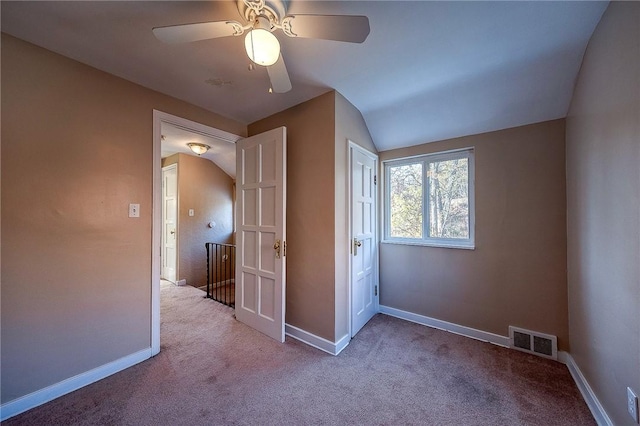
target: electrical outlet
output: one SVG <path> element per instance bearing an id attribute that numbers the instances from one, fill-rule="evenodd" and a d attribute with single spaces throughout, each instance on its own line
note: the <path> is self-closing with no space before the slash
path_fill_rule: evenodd
<path id="1" fill-rule="evenodd" d="M 628 411 L 630 415 L 635 421 L 637 423 L 639 422 L 638 409 L 638 397 L 630 387 L 627 387 L 627 399 Z"/>

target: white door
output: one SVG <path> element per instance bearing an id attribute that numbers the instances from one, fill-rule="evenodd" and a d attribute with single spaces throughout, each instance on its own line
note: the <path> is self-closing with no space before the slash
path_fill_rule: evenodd
<path id="1" fill-rule="evenodd" d="M 286 234 L 285 230 L 286 194 L 286 128 L 282 127 L 237 142 L 236 157 L 237 172 L 236 193 L 237 252 L 236 259 L 236 319 L 279 341 L 284 343 L 285 293 L 285 274 Z"/>
<path id="2" fill-rule="evenodd" d="M 162 278 L 172 282 L 176 282 L 177 251 L 177 164 L 173 164 L 162 169 L 162 214 L 163 218 L 162 239 L 162 250 L 161 254 L 162 260 Z"/>
<path id="3" fill-rule="evenodd" d="M 376 183 L 377 156 L 353 144 L 350 144 L 350 152 L 351 164 L 350 169 L 351 185 L 350 189 L 351 199 L 351 330 L 352 337 L 378 312 L 378 302 L 376 216 L 377 204 Z"/>

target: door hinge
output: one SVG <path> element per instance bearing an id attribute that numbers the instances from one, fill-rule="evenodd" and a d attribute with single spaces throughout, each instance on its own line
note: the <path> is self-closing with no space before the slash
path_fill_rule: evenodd
<path id="1" fill-rule="evenodd" d="M 374 296 L 377 296 L 378 294 L 378 287 L 376 284 L 374 287 Z"/>
<path id="2" fill-rule="evenodd" d="M 374 185 L 377 185 L 377 175 L 374 175 Z"/>
<path id="3" fill-rule="evenodd" d="M 283 257 L 286 257 L 286 250 L 287 246 L 286 241 L 283 241 Z"/>

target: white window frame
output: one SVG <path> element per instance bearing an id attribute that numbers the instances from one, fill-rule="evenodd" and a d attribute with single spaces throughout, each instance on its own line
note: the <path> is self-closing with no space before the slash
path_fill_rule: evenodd
<path id="1" fill-rule="evenodd" d="M 383 172 L 384 192 L 383 208 L 384 224 L 383 243 L 411 245 L 465 249 L 475 249 L 475 168 L 474 147 L 467 148 L 383 161 Z M 428 163 L 460 159 L 468 158 L 468 193 L 469 215 L 469 239 L 449 238 L 437 238 L 429 237 L 430 211 L 429 204 L 429 180 L 426 175 Z M 389 168 L 416 163 L 422 163 L 423 186 L 422 191 L 422 211 L 423 227 L 422 238 L 391 237 L 390 210 L 390 179 Z"/>

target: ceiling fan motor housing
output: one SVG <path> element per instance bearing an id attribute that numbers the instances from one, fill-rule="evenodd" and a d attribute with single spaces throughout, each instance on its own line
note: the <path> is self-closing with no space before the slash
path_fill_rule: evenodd
<path id="1" fill-rule="evenodd" d="M 251 23 L 255 22 L 258 17 L 263 16 L 269 20 L 271 27 L 276 26 L 280 26 L 282 19 L 286 16 L 288 1 L 286 0 L 238 0 L 237 3 L 238 9 L 240 13 L 247 21 Z"/>

